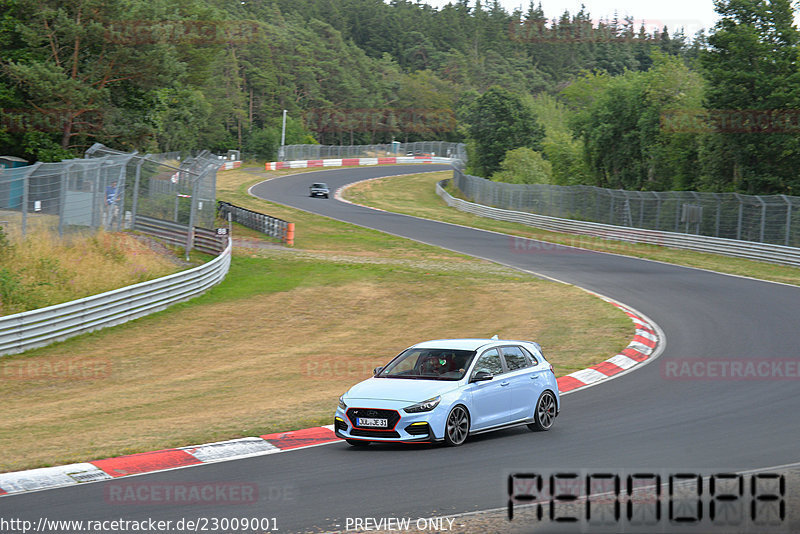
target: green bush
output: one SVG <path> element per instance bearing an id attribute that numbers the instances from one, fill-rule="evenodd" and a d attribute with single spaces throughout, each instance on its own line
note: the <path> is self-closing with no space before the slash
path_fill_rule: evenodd
<path id="1" fill-rule="evenodd" d="M 523 147 L 507 151 L 504 159 L 501 164 L 501 170 L 495 173 L 492 177 L 492 181 L 498 181 L 519 184 L 548 184 L 552 183 L 552 167 L 550 162 L 544 159 L 541 153 L 526 147 Z"/>

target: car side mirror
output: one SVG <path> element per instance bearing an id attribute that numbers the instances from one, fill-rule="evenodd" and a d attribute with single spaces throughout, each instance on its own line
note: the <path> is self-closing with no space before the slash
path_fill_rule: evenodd
<path id="1" fill-rule="evenodd" d="M 493 374 L 489 372 L 485 371 L 477 371 L 473 377 L 471 381 L 472 382 L 488 381 L 493 379 Z"/>
<path id="2" fill-rule="evenodd" d="M 374 376 L 378 375 L 384 368 L 385 367 L 380 366 L 375 368 L 374 368 L 373 372 Z"/>

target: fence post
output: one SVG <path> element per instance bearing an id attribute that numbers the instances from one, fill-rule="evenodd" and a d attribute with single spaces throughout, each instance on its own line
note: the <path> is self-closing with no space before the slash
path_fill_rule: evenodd
<path id="1" fill-rule="evenodd" d="M 741 240 L 742 229 L 743 209 L 743 203 L 740 194 L 734 192 L 734 195 L 739 202 L 738 216 L 737 227 L 737 240 Z"/>
<path id="2" fill-rule="evenodd" d="M 780 195 L 787 204 L 786 218 L 785 231 L 785 246 L 790 246 L 791 219 L 792 207 L 791 201 L 787 197 L 786 195 Z"/>
<path id="3" fill-rule="evenodd" d="M 614 223 L 615 197 L 613 193 L 614 192 L 609 191 L 610 199 L 609 221 L 609 224 L 613 225 Z"/>
<path id="4" fill-rule="evenodd" d="M 719 237 L 720 231 L 721 210 L 721 206 L 722 202 L 718 193 L 712 193 L 717 200 L 717 207 L 715 223 L 715 237 Z"/>
<path id="5" fill-rule="evenodd" d="M 29 191 L 29 177 L 31 173 L 29 172 L 22 177 L 23 193 L 21 212 L 22 219 L 21 224 L 22 235 L 24 239 L 26 234 L 27 216 L 27 211 Z"/>
<path id="6" fill-rule="evenodd" d="M 759 241 L 763 243 L 765 234 L 766 214 L 766 204 L 760 196 L 756 196 L 762 206 L 761 213 L 760 236 Z"/>
<path id="7" fill-rule="evenodd" d="M 116 212 L 116 231 L 120 230 L 122 226 L 122 220 L 124 216 L 125 194 L 127 174 L 127 166 L 131 158 L 127 158 L 120 166 L 120 171 L 115 192 L 113 207 L 109 206 L 111 213 L 111 229 L 114 230 L 114 222 L 113 217 Z M 137 152 L 135 150 L 133 154 L 134 156 Z"/>
<path id="8" fill-rule="evenodd" d="M 21 210 L 22 218 L 22 237 L 26 235 L 27 224 L 28 204 L 29 202 L 30 178 L 41 164 L 41 161 L 32 165 L 22 177 L 23 185 L 23 194 Z"/>
<path id="9" fill-rule="evenodd" d="M 676 200 L 675 224 L 675 232 L 678 233 L 680 229 L 679 227 L 680 221 L 680 216 L 682 204 L 682 198 L 679 193 L 673 191 L 673 196 Z"/>
<path id="10" fill-rule="evenodd" d="M 656 230 L 660 230 L 660 226 L 661 206 L 661 196 L 657 194 L 656 195 L 656 215 L 655 228 Z"/>
<path id="11" fill-rule="evenodd" d="M 139 194 L 140 183 L 141 177 L 141 168 L 144 162 L 151 154 L 146 154 L 143 158 L 139 159 L 139 161 L 136 167 L 135 176 L 132 204 L 131 230 L 135 229 L 136 218 L 137 214 Z"/>
<path id="12" fill-rule="evenodd" d="M 696 225 L 696 235 L 700 235 L 700 230 L 702 219 L 702 200 L 699 193 L 693 191 L 691 192 L 695 199 L 698 207 L 700 211 Z"/>
<path id="13" fill-rule="evenodd" d="M 58 228 L 59 236 L 63 238 L 64 226 L 64 218 L 66 207 L 66 188 L 68 184 L 68 175 L 74 164 L 66 166 L 66 173 L 62 172 L 60 175 L 59 206 L 59 224 Z"/>
<path id="14" fill-rule="evenodd" d="M 189 258 L 189 253 L 193 245 L 194 235 L 194 229 L 196 214 L 196 204 L 198 200 L 198 189 L 199 177 L 195 177 L 192 186 L 192 192 L 190 208 L 190 215 L 188 227 L 187 238 L 185 248 L 185 255 L 187 262 Z"/>

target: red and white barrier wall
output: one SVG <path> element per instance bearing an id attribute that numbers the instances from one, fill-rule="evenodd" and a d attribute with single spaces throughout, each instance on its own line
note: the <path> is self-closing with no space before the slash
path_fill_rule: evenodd
<path id="1" fill-rule="evenodd" d="M 431 156 L 404 156 L 402 157 L 353 158 L 320 159 L 314 160 L 297 160 L 277 162 L 267 162 L 265 165 L 265 170 L 291 169 L 298 168 L 327 167 L 356 166 L 394 164 L 431 163 L 441 163 L 448 164 L 454 161 L 450 158 Z"/>
<path id="2" fill-rule="evenodd" d="M 241 161 L 226 161 L 220 168 L 220 170 L 228 170 L 232 169 L 239 168 L 243 165 Z"/>

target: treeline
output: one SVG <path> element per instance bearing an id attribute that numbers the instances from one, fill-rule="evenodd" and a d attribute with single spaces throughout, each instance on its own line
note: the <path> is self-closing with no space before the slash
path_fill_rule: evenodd
<path id="1" fill-rule="evenodd" d="M 5 153 L 48 161 L 75 154 L 96 140 L 125 150 L 158 151 L 203 147 L 220 150 L 234 147 L 273 158 L 279 139 L 279 124 L 283 108 L 289 111 L 287 142 L 373 143 L 391 140 L 463 139 L 457 123 L 463 103 L 496 84 L 521 95 L 554 90 L 585 69 L 602 68 L 613 74 L 648 68 L 653 47 L 682 54 L 684 38 L 663 33 L 612 44 L 586 38 L 573 29 L 590 21 L 586 12 L 556 20 L 553 32 L 577 37 L 561 44 L 529 33 L 532 24 L 545 24 L 541 7 L 509 14 L 496 2 L 487 7 L 462 1 L 437 10 L 427 5 L 401 1 L 387 4 L 379 0 L 166 1 L 162 0 L 79 0 L 74 2 L 19 0 L 1 0 L 0 41 L 2 68 L 0 76 L 1 142 Z M 609 22 L 613 32 L 628 35 L 633 31 L 631 21 Z"/>
<path id="2" fill-rule="evenodd" d="M 158 152 L 202 147 L 222 151 L 233 147 L 258 157 L 274 159 L 279 144 L 283 109 L 288 111 L 287 143 L 356 144 L 437 139 L 469 142 L 473 173 L 510 181 L 593 184 L 634 189 L 703 189 L 789 192 L 794 185 L 786 170 L 793 164 L 793 135 L 768 133 L 753 141 L 752 132 L 725 133 L 709 128 L 703 109 L 792 109 L 794 93 L 790 72 L 796 68 L 796 43 L 788 0 L 719 2 L 726 21 L 708 38 L 637 27 L 631 19 L 596 21 L 584 10 L 547 21 L 540 4 L 509 13 L 499 3 L 459 0 L 438 9 L 417 2 L 369 0 L 117 0 L 0 0 L 0 152 L 43 162 L 75 156 L 95 141 L 120 149 Z M 747 88 L 729 93 L 723 88 L 731 84 Z M 747 59 L 728 52 L 745 48 Z"/>

